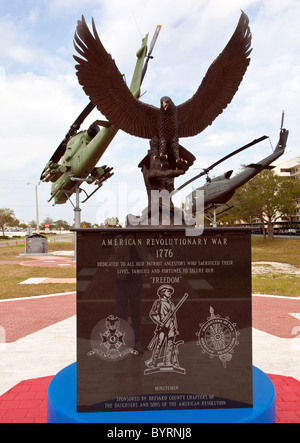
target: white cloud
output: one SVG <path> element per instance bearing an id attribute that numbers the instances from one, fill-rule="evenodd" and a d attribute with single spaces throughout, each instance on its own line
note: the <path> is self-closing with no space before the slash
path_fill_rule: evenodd
<path id="1" fill-rule="evenodd" d="M 51 76 L 58 75 L 62 72 L 67 71 L 74 72 L 73 66 L 66 60 L 49 51 L 47 48 L 38 46 L 38 39 L 30 35 L 30 32 L 26 31 L 26 26 L 23 27 L 19 26 L 20 22 L 18 20 L 14 21 L 10 19 L 7 20 L 3 19 L 0 22 L 0 42 L 1 46 L 0 63 L 10 72 L 37 72 L 42 75 L 45 74 Z M 29 21 L 31 16 L 29 12 Z"/>
<path id="2" fill-rule="evenodd" d="M 0 99 L 5 105 L 0 108 L 0 116 L 1 126 L 6 129 L 1 132 L 2 146 L 1 150 L 5 150 L 7 154 L 5 163 L 0 163 L 0 171 L 9 168 L 16 170 L 20 169 L 29 164 L 45 161 L 55 146 L 63 137 L 71 123 L 71 116 L 80 109 L 77 102 L 72 99 L 71 89 L 72 83 L 67 77 L 55 80 L 29 73 L 6 78 L 5 89 L 0 90 Z M 40 162 L 40 170 L 44 164 Z"/>
<path id="3" fill-rule="evenodd" d="M 90 5 L 95 5 L 95 0 L 51 0 L 47 2 L 49 9 L 53 11 L 66 11 L 68 12 L 71 8 L 72 12 L 75 9 L 81 9 L 81 10 Z"/>

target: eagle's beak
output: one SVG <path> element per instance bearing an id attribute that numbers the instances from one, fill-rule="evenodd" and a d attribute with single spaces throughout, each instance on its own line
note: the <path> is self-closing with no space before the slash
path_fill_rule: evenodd
<path id="1" fill-rule="evenodd" d="M 168 107 L 168 103 L 166 102 L 162 102 L 162 106 L 164 110 L 165 111 L 166 111 Z"/>

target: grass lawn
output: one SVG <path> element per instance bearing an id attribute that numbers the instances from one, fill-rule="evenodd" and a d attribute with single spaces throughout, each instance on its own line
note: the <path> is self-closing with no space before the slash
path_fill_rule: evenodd
<path id="1" fill-rule="evenodd" d="M 40 277 L 51 278 L 76 278 L 76 268 L 55 267 L 49 268 L 21 266 L 17 264 L 2 264 L 0 267 L 0 299 L 29 297 L 33 296 L 67 292 L 71 292 L 76 290 L 76 284 L 56 284 L 24 285 L 19 285 L 19 283 L 27 279 Z M 20 260 L 19 255 L 25 252 L 25 246 L 0 247 L 0 261 L 16 261 Z M 68 250 L 72 251 L 73 243 L 48 243 L 48 252 Z M 32 259 L 22 257 L 22 261 L 31 261 Z"/>
<path id="2" fill-rule="evenodd" d="M 272 241 L 268 240 L 264 240 L 259 237 L 252 237 L 252 261 L 264 261 L 286 263 L 300 267 L 300 239 L 285 239 L 277 238 Z"/>
<path id="3" fill-rule="evenodd" d="M 257 262 L 261 261 L 287 263 L 296 266 L 300 268 L 300 239 L 274 239 L 273 241 L 265 240 L 256 236 L 252 240 L 252 261 Z M 271 273 L 267 275 L 254 275 L 252 278 L 252 292 L 255 293 L 293 297 L 300 296 L 300 277 L 282 273 L 283 274 Z"/>
<path id="4" fill-rule="evenodd" d="M 256 294 L 277 295 L 289 297 L 300 297 L 300 278 L 287 275 L 283 274 L 279 275 L 272 274 L 267 276 L 256 276 L 258 275 L 252 277 L 252 293 Z"/>
<path id="5" fill-rule="evenodd" d="M 76 278 L 76 268 L 50 268 L 28 267 L 21 266 L 17 264 L 0 265 L 0 299 L 28 297 L 33 296 L 65 292 L 71 292 L 76 290 L 76 284 L 52 284 L 30 285 L 19 285 L 20 282 L 32 277 L 63 278 Z M 254 237 L 252 240 L 252 261 L 257 262 L 261 261 L 287 263 L 296 266 L 300 268 L 300 240 L 296 239 L 277 239 L 270 241 Z M 257 293 L 273 295 L 292 296 L 300 296 L 300 277 L 286 274 L 276 274 L 271 271 L 269 275 L 253 275 L 252 282 L 252 292 Z M 19 255 L 24 253 L 24 246 L 0 247 L 0 261 L 16 261 L 20 259 Z M 72 243 L 48 243 L 48 252 L 68 250 L 66 251 L 71 251 L 74 246 Z M 21 261 L 32 260 L 23 256 Z"/>

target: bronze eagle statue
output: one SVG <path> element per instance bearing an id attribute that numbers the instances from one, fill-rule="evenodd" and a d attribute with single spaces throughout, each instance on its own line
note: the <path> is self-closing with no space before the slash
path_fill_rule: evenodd
<path id="1" fill-rule="evenodd" d="M 181 162 L 179 138 L 194 136 L 201 132 L 215 120 L 223 111 L 232 100 L 242 80 L 250 61 L 252 35 L 249 26 L 249 19 L 243 11 L 236 29 L 228 43 L 224 49 L 211 65 L 196 92 L 189 100 L 177 106 L 173 102 L 170 97 L 163 97 L 160 104 L 160 108 L 142 102 L 131 93 L 110 54 L 106 51 L 99 38 L 94 21 L 92 19 L 93 35 L 89 29 L 83 16 L 77 25 L 74 40 L 75 49 L 82 58 L 75 55 L 77 75 L 80 84 L 91 101 L 109 121 L 113 125 L 131 135 L 152 140 L 157 147 L 157 156 L 166 159 L 171 152 L 176 162 Z"/>

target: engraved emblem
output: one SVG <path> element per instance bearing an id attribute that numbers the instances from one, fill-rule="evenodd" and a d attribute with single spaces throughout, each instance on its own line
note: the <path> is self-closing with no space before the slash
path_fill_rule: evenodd
<path id="1" fill-rule="evenodd" d="M 137 353 L 133 349 L 135 341 L 134 333 L 130 325 L 124 320 L 113 315 L 111 315 L 97 323 L 92 332 L 90 342 L 91 340 L 92 350 L 87 354 L 90 356 L 95 355 L 107 361 L 118 361 L 124 358 L 129 354 L 133 354 Z"/>
<path id="2" fill-rule="evenodd" d="M 229 321 L 229 317 L 223 318 L 214 314 L 214 309 L 210 306 L 210 312 L 211 316 L 207 318 L 207 322 L 199 324 L 200 330 L 196 334 L 198 338 L 197 345 L 201 347 L 203 353 L 207 353 L 211 358 L 218 357 L 223 364 L 226 369 L 227 363 L 231 361 L 234 351 L 234 349 L 239 343 L 237 339 L 240 334 L 236 329 L 236 324 Z"/>

